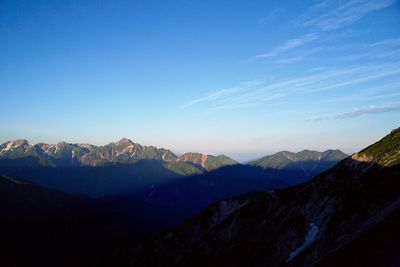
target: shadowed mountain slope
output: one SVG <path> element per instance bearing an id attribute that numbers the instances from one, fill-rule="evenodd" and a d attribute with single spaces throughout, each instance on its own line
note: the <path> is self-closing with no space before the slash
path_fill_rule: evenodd
<path id="1" fill-rule="evenodd" d="M 22 181 L 0 176 L 0 228 L 2 257 L 0 262 L 4 266 L 115 266 L 126 263 L 128 249 L 137 241 L 169 225 L 174 219 L 174 214 L 166 209 L 152 206 L 138 201 L 134 199 L 117 197 L 97 200 L 78 195 L 70 195 Z"/>
<path id="2" fill-rule="evenodd" d="M 385 224 L 392 225 L 397 222 L 400 209 L 400 129 L 396 129 L 375 144 L 344 160 L 334 167 L 308 182 L 291 188 L 266 192 L 218 202 L 208 207 L 205 211 L 177 229 L 162 235 L 155 240 L 136 246 L 132 253 L 132 265 L 137 266 L 219 266 L 311 266 L 335 261 L 347 265 L 346 255 L 350 252 L 357 252 L 360 256 L 364 247 L 376 240 L 380 240 L 381 244 L 387 241 L 395 245 L 386 251 L 379 250 L 378 254 L 364 256 L 370 259 L 371 266 L 383 266 L 379 263 L 385 262 L 390 266 L 399 266 L 399 244 L 397 227 L 380 227 Z M 364 261 L 350 260 L 352 266 L 362 266 Z M 385 240 L 385 235 L 395 238 Z M 366 240 L 365 244 L 359 240 Z"/>
<path id="3" fill-rule="evenodd" d="M 282 169 L 302 172 L 302 175 L 299 175 L 296 180 L 291 181 L 291 184 L 297 184 L 305 181 L 336 165 L 341 160 L 349 156 L 339 150 L 327 150 L 323 152 L 304 150 L 297 153 L 287 151 L 283 151 L 270 155 L 249 163 L 249 165 L 256 166 L 266 169 Z"/>

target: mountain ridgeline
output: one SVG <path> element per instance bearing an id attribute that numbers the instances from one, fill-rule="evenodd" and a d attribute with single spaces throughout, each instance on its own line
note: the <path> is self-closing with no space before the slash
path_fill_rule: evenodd
<path id="1" fill-rule="evenodd" d="M 132 266 L 313 266 L 400 266 L 400 232 L 398 226 L 400 220 L 400 128 L 395 130 L 378 142 L 342 161 L 334 167 L 305 183 L 296 186 L 278 190 L 273 190 L 221 201 L 211 205 L 200 214 L 175 230 L 161 234 L 158 238 L 143 243 L 132 250 Z"/>
<path id="2" fill-rule="evenodd" d="M 303 171 L 306 179 L 311 178 L 324 171 L 334 166 L 338 162 L 343 159 L 347 157 L 348 155 L 339 150 L 327 150 L 323 152 L 314 151 L 308 150 L 304 150 L 297 153 L 286 151 L 282 151 L 275 154 L 263 157 L 260 159 L 249 163 L 250 165 L 257 166 L 261 167 L 265 169 L 282 169 L 299 171 Z M 291 183 L 294 184 L 305 181 L 304 179 L 298 181 L 295 180 Z"/>
<path id="3" fill-rule="evenodd" d="M 94 197 L 101 197 L 119 195 L 129 195 L 157 206 L 165 206 L 178 212 L 184 217 L 191 216 L 199 212 L 208 205 L 216 201 L 250 192 L 277 189 L 302 182 L 327 169 L 335 164 L 346 155 L 339 151 L 318 152 L 314 151 L 300 152 L 296 154 L 288 152 L 281 152 L 252 163 L 243 165 L 224 155 L 215 156 L 197 153 L 185 153 L 179 157 L 169 150 L 152 146 L 143 146 L 125 138 L 120 141 L 103 146 L 96 146 L 88 144 L 71 144 L 63 142 L 54 145 L 41 143 L 33 145 L 25 140 L 10 141 L 0 145 L 0 174 L 33 182 L 46 187 L 74 194 L 84 194 Z M 270 162 L 279 162 L 279 164 L 270 164 Z M 287 155 L 295 155 L 282 157 L 282 154 Z"/>
<path id="4" fill-rule="evenodd" d="M 10 141 L 0 145 L 0 159 L 22 160 L 14 164 L 24 166 L 27 164 L 32 167 L 39 166 L 59 167 L 72 166 L 105 166 L 111 164 L 128 164 L 135 163 L 141 160 L 158 160 L 168 162 L 193 163 L 206 170 L 214 169 L 223 166 L 237 164 L 237 162 L 225 156 L 221 155 L 216 157 L 197 153 L 186 153 L 178 158 L 174 153 L 169 150 L 152 146 L 143 146 L 133 142 L 126 137 L 117 142 L 108 144 L 104 146 L 96 146 L 89 144 L 72 144 L 64 142 L 53 144 L 40 143 L 32 145 L 26 140 L 22 139 L 14 141 Z"/>

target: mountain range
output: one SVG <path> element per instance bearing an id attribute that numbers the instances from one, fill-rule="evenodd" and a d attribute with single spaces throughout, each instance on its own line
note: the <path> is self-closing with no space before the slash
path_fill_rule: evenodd
<path id="1" fill-rule="evenodd" d="M 223 155 L 215 156 L 196 153 L 186 153 L 179 157 L 169 150 L 152 146 L 143 146 L 134 142 L 124 137 L 120 141 L 102 146 L 97 146 L 89 144 L 73 144 L 62 142 L 55 144 L 38 143 L 33 145 L 24 139 L 6 142 L 0 145 L 0 159 L 26 159 L 20 163 L 23 166 L 29 165 L 33 167 L 38 166 L 63 167 L 66 166 L 103 166 L 111 164 L 129 164 L 137 162 L 141 160 L 158 160 L 166 162 L 178 162 L 182 165 L 189 163 L 195 164 L 199 169 L 210 170 L 224 166 L 237 164 L 237 162 Z"/>
<path id="2" fill-rule="evenodd" d="M 25 140 L 10 141 L 0 145 L 0 174 L 33 182 L 46 187 L 73 194 L 84 194 L 94 197 L 102 197 L 118 195 L 132 196 L 151 205 L 162 206 L 175 210 L 184 218 L 194 215 L 210 204 L 216 201 L 250 192 L 276 189 L 299 183 L 309 179 L 332 166 L 348 155 L 336 150 L 331 150 L 323 152 L 311 151 L 306 150 L 298 153 L 280 152 L 248 164 L 240 164 L 234 160 L 224 155 L 216 156 L 198 153 L 185 153 L 179 157 L 169 150 L 152 146 L 142 146 L 124 137 L 120 141 L 103 146 L 96 146 L 88 144 L 71 144 L 64 142 L 56 144 L 31 144 Z"/>
<path id="3" fill-rule="evenodd" d="M 124 138 L 117 142 L 113 142 L 103 146 L 97 146 L 89 144 L 73 144 L 64 142 L 60 142 L 56 144 L 48 144 L 44 143 L 30 144 L 26 139 L 21 139 L 6 142 L 0 145 L 0 167 L 30 168 L 49 167 L 57 168 L 68 167 L 109 167 L 109 166 L 133 164 L 145 161 L 161 162 L 165 169 L 171 171 L 177 175 L 188 176 L 213 171 L 223 167 L 230 166 L 239 165 L 238 162 L 224 155 L 217 156 L 199 153 L 185 153 L 178 157 L 170 150 L 153 146 L 143 146 L 128 139 Z M 249 163 L 248 165 L 253 166 L 260 167 L 264 169 L 281 169 L 300 171 L 304 172 L 304 177 L 309 178 L 332 166 L 348 155 L 338 150 L 329 150 L 322 152 L 304 150 L 297 153 L 285 151 L 270 155 Z"/>
<path id="4" fill-rule="evenodd" d="M 400 128 L 395 130 L 378 142 L 343 160 L 335 166 L 309 181 L 296 186 L 278 190 L 272 190 L 224 200 L 211 205 L 201 213 L 177 229 L 161 234 L 158 238 L 143 243 L 134 248 L 132 254 L 132 266 L 313 266 L 399 266 L 400 233 L 397 226 L 400 220 Z"/>
<path id="5" fill-rule="evenodd" d="M 324 171 L 334 166 L 339 161 L 347 157 L 348 155 L 339 150 L 327 150 L 323 152 L 314 151 L 308 150 L 304 150 L 297 153 L 287 151 L 283 151 L 270 155 L 261 158 L 255 161 L 250 162 L 249 165 L 261 167 L 265 169 L 283 169 L 290 170 L 303 171 L 305 179 L 311 178 Z M 303 179 L 299 181 L 292 181 L 293 184 L 304 181 Z"/>
<path id="6" fill-rule="evenodd" d="M 66 158 L 72 155 L 70 148 L 78 145 L 64 144 L 44 152 L 22 139 L 1 145 L 0 176 L 0 234 L 2 238 L 2 263 L 8 266 L 306 266 L 399 266 L 400 233 L 397 226 L 400 221 L 400 128 L 395 130 L 378 142 L 349 157 L 339 151 L 329 150 L 324 152 L 302 151 L 298 153 L 280 152 L 246 165 L 236 164 L 224 156 L 216 157 L 192 153 L 166 159 L 167 152 L 153 147 L 153 159 L 147 154 L 144 158 L 133 160 L 136 155 L 130 141 L 123 139 L 123 144 L 109 146 L 114 148 L 108 160 L 100 161 L 101 157 L 90 162 L 102 162 L 97 164 L 82 163 L 83 154 L 75 163 L 67 164 Z M 182 163 L 202 171 L 196 174 L 180 175 L 169 170 L 168 177 L 165 165 Z M 93 197 L 65 192 L 70 191 L 91 191 L 103 187 L 106 194 L 92 194 Z M 131 192 L 141 184 L 150 184 L 135 193 Z M 12 173 L 23 180 L 6 177 L 3 173 Z M 35 180 L 42 184 L 51 184 L 50 189 L 27 180 Z M 131 163 L 121 162 L 122 158 L 131 158 Z M 216 168 L 215 161 L 227 164 Z M 129 194 L 120 194 L 123 186 Z M 314 179 L 308 176 L 320 172 Z M 330 164 L 335 165 L 328 169 L 323 169 Z"/>

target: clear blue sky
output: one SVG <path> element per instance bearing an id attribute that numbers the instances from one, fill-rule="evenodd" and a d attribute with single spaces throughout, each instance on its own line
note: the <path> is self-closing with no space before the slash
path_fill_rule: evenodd
<path id="1" fill-rule="evenodd" d="M 400 2 L 391 0 L 311 1 L 66 1 L 4 1 L 0 2 L 0 142 L 19 138 L 52 143 L 60 141 L 104 144 L 126 137 L 142 144 L 169 148 L 178 153 L 189 151 L 227 154 L 239 160 L 246 160 L 280 150 L 289 150 L 338 148 L 350 153 L 364 147 L 380 138 L 393 128 L 400 126 Z"/>

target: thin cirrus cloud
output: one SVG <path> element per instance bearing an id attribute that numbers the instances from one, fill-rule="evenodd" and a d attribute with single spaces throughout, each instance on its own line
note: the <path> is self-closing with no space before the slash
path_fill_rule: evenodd
<path id="1" fill-rule="evenodd" d="M 378 106 L 372 105 L 361 108 L 357 108 L 352 110 L 339 113 L 336 113 L 319 116 L 313 117 L 306 120 L 310 121 L 315 122 L 327 120 L 331 120 L 344 119 L 357 117 L 366 115 L 371 114 L 375 114 L 391 112 L 399 112 L 400 110 L 400 104 L 387 104 Z"/>
<path id="2" fill-rule="evenodd" d="M 200 98 L 194 99 L 190 101 L 181 107 L 183 109 L 199 104 L 207 102 L 216 101 L 222 100 L 222 101 L 228 97 L 244 92 L 250 89 L 250 88 L 258 86 L 264 83 L 264 81 L 259 79 L 254 80 L 246 81 L 237 86 L 237 87 L 228 88 L 212 92 Z"/>
<path id="3" fill-rule="evenodd" d="M 275 9 L 268 15 L 264 17 L 258 19 L 257 23 L 262 25 L 271 22 L 271 20 L 277 17 L 282 11 L 282 9 L 277 8 Z"/>
<path id="4" fill-rule="evenodd" d="M 340 68 L 326 69 L 324 68 L 315 72 L 290 79 L 277 81 L 269 83 L 265 82 L 251 82 L 243 83 L 235 88 L 235 90 L 223 89 L 209 94 L 201 98 L 189 101 L 184 107 L 186 108 L 195 105 L 202 105 L 207 114 L 229 109 L 233 109 L 253 107 L 265 103 L 272 103 L 278 99 L 284 99 L 294 95 L 308 95 L 318 93 L 323 91 L 336 90 L 346 88 L 351 88 L 352 86 L 366 84 L 369 82 L 379 82 L 379 89 L 386 85 L 386 89 L 391 89 L 396 88 L 397 82 L 395 82 L 383 79 L 400 74 L 400 63 L 384 63 L 382 64 L 368 64 L 356 65 Z M 372 90 L 370 86 L 369 90 Z"/>
<path id="5" fill-rule="evenodd" d="M 269 52 L 257 55 L 250 58 L 250 59 L 254 59 L 267 58 L 277 56 L 292 49 L 300 47 L 318 38 L 318 35 L 315 33 L 310 33 L 287 41 L 283 44 L 282 45 L 275 48 Z"/>
<path id="6" fill-rule="evenodd" d="M 229 88 L 220 90 L 209 94 L 203 97 L 192 100 L 186 104 L 181 107 L 181 108 L 185 108 L 198 104 L 205 102 L 216 100 L 220 99 L 225 97 L 236 93 L 244 89 L 240 88 L 241 87 L 235 87 L 233 88 Z"/>
<path id="7" fill-rule="evenodd" d="M 323 100 L 323 102 L 328 103 L 351 102 L 359 102 L 377 99 L 383 99 L 387 98 L 400 97 L 400 80 L 398 79 L 393 81 L 389 81 L 382 85 L 374 86 L 365 89 L 353 94 L 331 98 Z M 391 93 L 385 93 L 392 91 L 395 90 L 395 92 Z"/>
<path id="8" fill-rule="evenodd" d="M 296 53 L 285 59 L 277 60 L 271 63 L 282 64 L 288 64 L 296 62 L 307 57 L 296 50 L 317 41 L 328 42 L 338 38 L 336 31 L 342 28 L 351 25 L 370 13 L 389 7 L 397 1 L 395 0 L 353 0 L 342 3 L 341 1 L 334 7 L 334 2 L 323 1 L 310 7 L 308 12 L 299 18 L 295 20 L 295 25 L 300 25 L 309 31 L 309 32 L 301 36 L 287 40 L 280 45 L 267 52 L 250 57 L 247 61 L 252 61 L 262 59 L 268 59 L 274 57 L 285 56 L 288 52 Z"/>
<path id="9" fill-rule="evenodd" d="M 376 42 L 368 44 L 364 44 L 354 45 L 350 48 L 359 52 L 352 53 L 338 58 L 347 61 L 366 60 L 376 60 L 376 59 L 380 60 L 384 59 L 385 60 L 400 60 L 400 38 L 389 38 L 391 39 L 386 39 Z"/>
<path id="10" fill-rule="evenodd" d="M 304 21 L 302 25 L 308 27 L 312 27 L 318 30 L 327 31 L 336 30 L 349 25 L 359 20 L 366 15 L 370 13 L 387 7 L 395 3 L 395 0 L 353 0 L 344 3 L 338 6 L 331 11 L 328 12 L 319 16 L 309 18 Z"/>
<path id="11" fill-rule="evenodd" d="M 206 114 L 210 114 L 226 110 L 250 108 L 263 105 L 267 108 L 271 107 L 276 103 L 286 103 L 294 106 L 303 105 L 300 101 L 309 101 L 304 99 L 320 99 L 320 102 L 329 103 L 342 101 L 354 101 L 349 106 L 354 106 L 362 100 L 367 104 L 367 100 L 396 101 L 399 96 L 398 90 L 400 73 L 400 38 L 392 36 L 380 39 L 372 38 L 367 43 L 368 38 L 359 38 L 364 34 L 369 34 L 357 25 L 350 26 L 370 14 L 393 5 L 395 0 L 352 0 L 348 1 L 322 1 L 308 8 L 307 12 L 296 19 L 296 23 L 290 22 L 288 26 L 294 27 L 295 31 L 306 30 L 294 38 L 287 38 L 282 44 L 272 48 L 264 53 L 249 57 L 248 62 L 264 60 L 276 67 L 285 67 L 313 57 L 316 61 L 309 61 L 306 68 L 299 68 L 294 75 L 282 77 L 278 74 L 275 79 L 249 85 L 240 84 L 230 89 L 223 89 L 190 101 L 182 107 L 200 106 Z M 316 117 L 308 121 L 315 121 L 329 119 L 336 119 L 398 110 L 398 106 L 388 105 L 380 106 L 376 105 L 344 112 Z M 329 59 L 329 65 L 324 65 Z M 299 116 L 300 121 L 305 117 Z M 362 92 L 368 88 L 369 92 Z"/>

